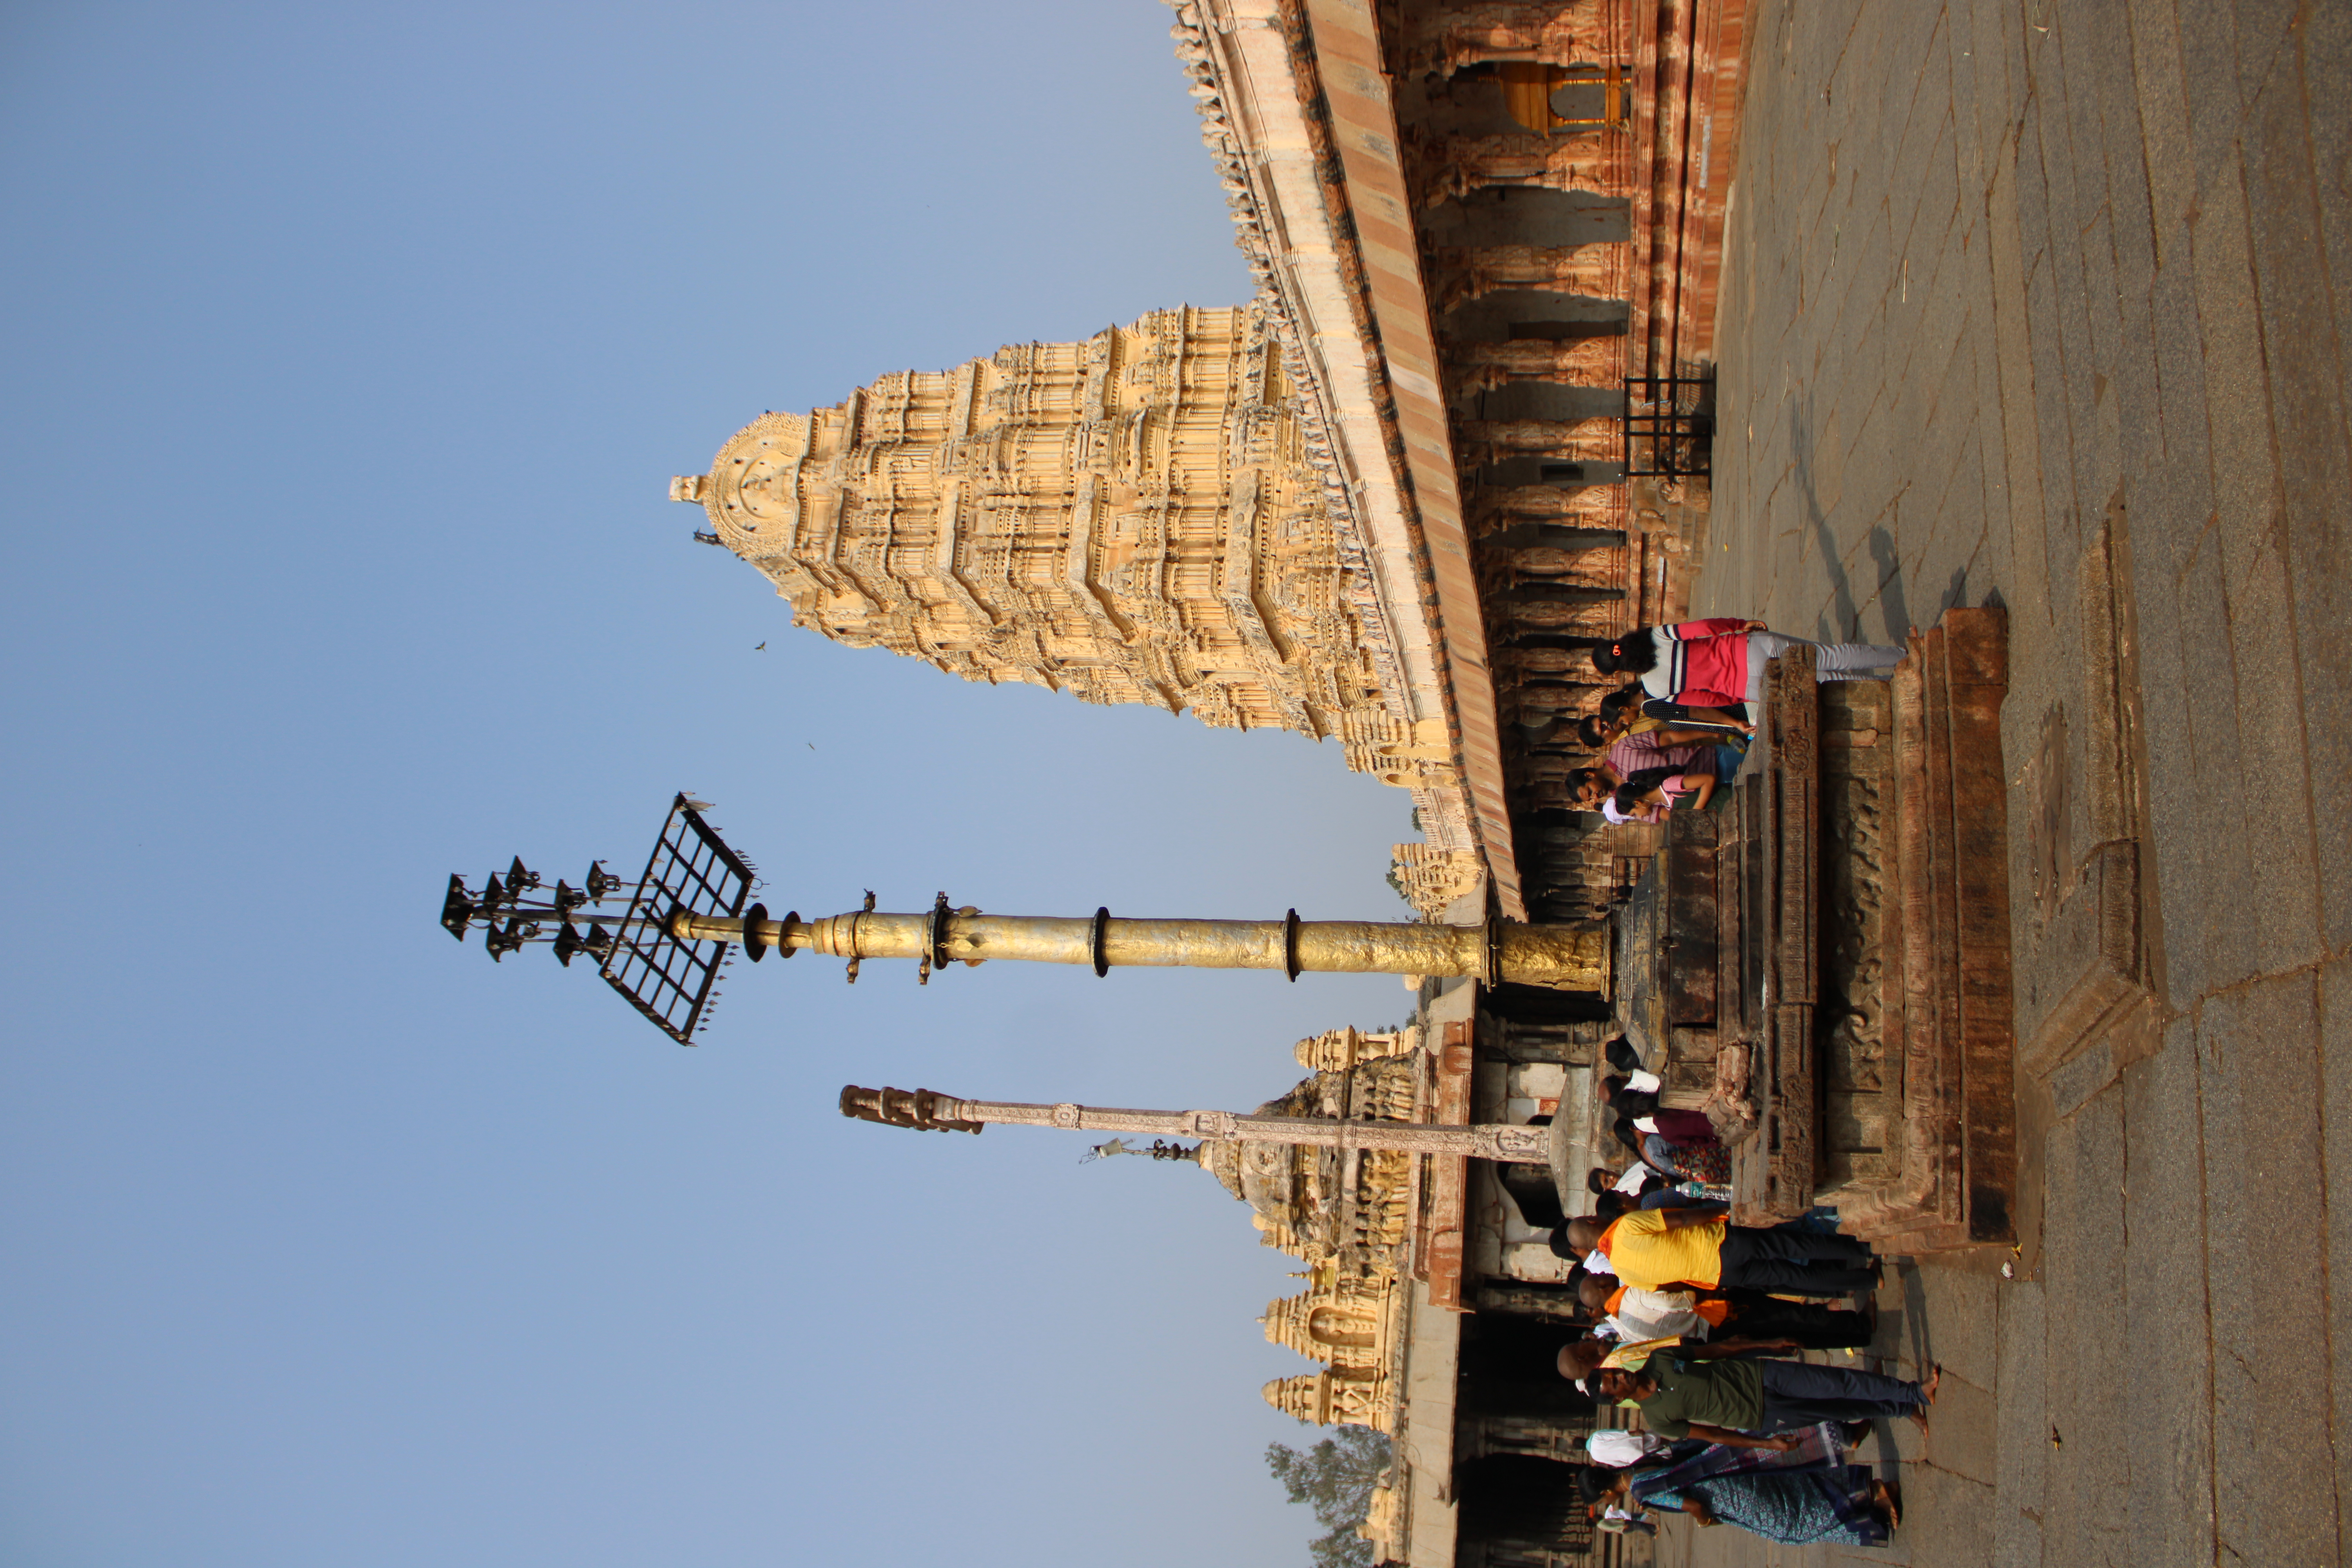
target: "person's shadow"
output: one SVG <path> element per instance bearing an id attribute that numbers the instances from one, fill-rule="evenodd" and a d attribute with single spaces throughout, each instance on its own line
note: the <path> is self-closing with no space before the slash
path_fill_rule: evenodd
<path id="1" fill-rule="evenodd" d="M 1881 605 L 1885 627 L 1884 643 L 1892 646 L 1903 646 L 1911 624 L 1901 562 L 1892 532 L 1882 524 L 1872 528 L 1865 543 L 1878 575 L 1877 598 Z M 1860 637 L 1859 624 L 1848 629 L 1851 635 Z"/>
<path id="2" fill-rule="evenodd" d="M 1792 477 L 1832 592 L 1832 603 L 1815 627 L 1817 638 L 1823 641 L 1848 640 L 1858 619 L 1851 579 L 1820 499 L 1814 460 L 1812 419 L 1810 395 L 1801 406 L 1792 404 L 1790 415 L 1790 445 Z"/>
<path id="3" fill-rule="evenodd" d="M 1891 1375 L 1907 1375 L 1901 1363 L 1908 1362 L 1907 1374 L 1921 1381 L 1934 1363 L 1926 1308 L 1924 1283 L 1915 1264 L 1898 1263 L 1894 1265 L 1903 1304 L 1892 1312 L 1882 1307 L 1877 1331 L 1867 1353 L 1879 1361 L 1896 1364 L 1889 1368 Z M 1871 1423 L 1874 1445 L 1871 1459 L 1874 1476 L 1900 1489 L 1903 1466 L 1895 1418 L 1877 1418 Z"/>

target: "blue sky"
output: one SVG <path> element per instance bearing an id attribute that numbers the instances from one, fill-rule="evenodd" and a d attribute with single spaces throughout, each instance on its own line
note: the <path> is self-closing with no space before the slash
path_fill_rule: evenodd
<path id="1" fill-rule="evenodd" d="M 1306 1364 L 1260 1341 L 1253 1316 L 1296 1282 L 1205 1173 L 1126 1160 L 1080 1167 L 1081 1140 L 1009 1130 L 950 1141 L 842 1122 L 832 1103 L 844 1081 L 1106 1103 L 1248 1106 L 1286 1086 L 1298 1035 L 1403 1015 L 1394 980 L 988 968 L 933 981 L 877 963 L 854 989 L 814 957 L 739 970 L 707 1045 L 671 1047 L 589 977 L 532 952 L 496 967 L 434 926 L 441 881 L 523 856 L 551 873 L 638 860 L 676 787 L 706 795 L 781 908 L 924 907 L 934 891 L 1003 911 L 1401 917 L 1381 877 L 1409 801 L 1345 772 L 1337 747 L 960 680 L 799 632 L 749 568 L 696 544 L 664 489 L 762 409 L 813 407 L 895 368 L 941 368 L 1013 340 L 1076 338 L 1164 305 L 1238 303 L 1248 287 L 1158 5 L 145 6 L 79 0 L 0 13 L 5 648 L 7 1027 L 0 1041 L 0 1556 L 13 1565 L 656 1564 L 1129 1562 L 1297 1564 L 1313 1527 L 1263 1472 L 1264 1443 L 1306 1436 L 1259 1403 L 1257 1384 Z"/>

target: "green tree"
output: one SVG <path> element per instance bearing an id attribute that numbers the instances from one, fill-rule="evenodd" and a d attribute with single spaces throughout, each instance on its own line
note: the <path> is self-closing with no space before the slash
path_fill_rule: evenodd
<path id="1" fill-rule="evenodd" d="M 1372 1568 L 1372 1544 L 1355 1533 L 1369 1510 L 1373 1485 L 1391 1462 L 1390 1439 L 1367 1427 L 1344 1426 L 1304 1452 L 1278 1443 L 1269 1445 L 1265 1457 L 1270 1471 L 1284 1487 L 1290 1503 L 1308 1503 L 1327 1532 L 1310 1543 L 1315 1568 Z"/>

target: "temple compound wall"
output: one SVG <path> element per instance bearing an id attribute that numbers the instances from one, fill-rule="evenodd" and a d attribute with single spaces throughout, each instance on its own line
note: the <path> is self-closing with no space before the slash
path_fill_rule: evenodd
<path id="1" fill-rule="evenodd" d="M 672 499 L 701 505 L 715 540 L 760 570 L 791 605 L 794 623 L 851 646 L 886 647 L 974 681 L 1034 683 L 1099 703 L 1142 702 L 1229 729 L 1276 728 L 1340 742 L 1349 767 L 1412 791 L 1426 837 L 1400 868 L 1401 890 L 1432 915 L 1476 878 L 1476 858 L 1444 717 L 1415 699 L 1412 676 L 1347 506 L 1336 504 L 1295 379 L 1262 307 L 1165 310 L 1080 342 L 1017 344 L 946 372 L 888 374 L 829 409 L 763 415 L 726 442 L 707 474 L 673 480 Z"/>

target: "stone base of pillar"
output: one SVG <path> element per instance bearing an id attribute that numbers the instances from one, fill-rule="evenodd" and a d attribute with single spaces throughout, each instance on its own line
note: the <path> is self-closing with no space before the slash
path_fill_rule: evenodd
<path id="1" fill-rule="evenodd" d="M 1810 648 L 1794 648 L 1769 669 L 1754 760 L 1719 810 L 1676 816 L 1661 862 L 1649 1037 L 1657 1041 L 1665 1103 L 1706 1111 L 1733 1149 L 1734 1220 L 1760 1226 L 1797 1217 L 1819 1203 L 1837 1207 L 1843 1229 L 1894 1251 L 1925 1251 L 2012 1240 L 2016 1133 L 2005 781 L 2000 721 L 2008 683 L 2005 611 L 1955 609 L 1915 643 L 1893 681 L 1815 683 Z"/>
<path id="2" fill-rule="evenodd" d="M 1952 609 L 1914 647 L 1894 683 L 1894 868 L 1881 903 L 1882 1081 L 1900 1085 L 1899 1113 L 1881 1123 L 1895 1145 L 1883 1151 L 1876 1174 L 1856 1167 L 1817 1194 L 1839 1208 L 1843 1228 L 1892 1251 L 1916 1252 L 2013 1241 L 2017 1130 L 2006 784 L 2000 719 L 2008 683 L 2006 610 Z"/>

